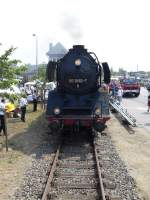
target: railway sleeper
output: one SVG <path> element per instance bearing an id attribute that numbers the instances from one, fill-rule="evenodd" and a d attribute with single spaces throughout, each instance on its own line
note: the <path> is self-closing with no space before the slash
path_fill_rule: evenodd
<path id="1" fill-rule="evenodd" d="M 58 168 L 54 173 L 54 175 L 59 176 L 65 174 L 63 175 L 68 174 L 76 174 L 77 176 L 83 174 L 88 174 L 93 175 L 97 174 L 97 170 L 96 172 L 94 168 L 92 169 L 81 169 L 83 168 L 74 169 L 72 172 L 72 169 L 66 168 Z"/>
<path id="2" fill-rule="evenodd" d="M 80 161 L 81 160 L 75 161 L 70 160 L 62 159 L 64 160 L 61 159 L 58 164 L 59 166 L 67 163 L 69 168 L 70 164 L 71 166 L 73 165 L 77 166 L 76 165 L 78 166 L 79 165 L 85 166 L 83 165 L 94 165 L 95 163 L 95 161 L 94 160 Z"/>
<path id="3" fill-rule="evenodd" d="M 87 183 L 89 184 L 85 183 L 81 183 L 83 184 L 80 183 L 81 184 L 78 183 L 73 183 L 75 184 L 72 183 L 68 184 L 70 183 L 64 184 L 66 183 L 59 183 L 61 182 L 57 183 L 59 182 L 55 182 L 51 184 L 53 185 L 53 186 L 60 189 L 97 189 L 98 185 L 98 182 L 94 183 Z"/>
<path id="4" fill-rule="evenodd" d="M 98 181 L 98 177 L 95 177 L 95 175 L 93 176 L 71 176 L 67 177 L 63 176 L 65 177 L 61 176 L 56 178 L 57 177 L 54 177 L 53 182 L 57 182 L 67 184 L 65 183 L 73 184 L 71 183 L 75 184 L 79 184 L 82 183 L 80 184 L 85 184 L 86 181 L 86 184 L 97 183 Z"/>
<path id="5" fill-rule="evenodd" d="M 89 169 L 96 168 L 96 164 L 95 163 L 93 164 L 77 164 L 79 163 L 74 164 L 70 164 L 66 163 L 68 164 L 62 163 L 64 164 L 61 163 L 56 164 L 60 167 L 58 168 L 69 168 L 74 169 L 72 168 L 79 169 L 83 169 L 81 168 L 85 169 Z"/>
<path id="6" fill-rule="evenodd" d="M 77 147 L 82 148 L 84 147 L 85 148 L 89 148 L 92 146 L 90 144 L 82 143 L 84 142 L 80 143 L 82 142 L 77 143 L 73 142 L 66 142 L 62 144 L 65 145 L 67 147 L 74 147 L 74 148 L 76 147 L 79 148 Z"/>
<path id="7" fill-rule="evenodd" d="M 77 176 L 76 177 L 78 176 L 83 177 L 85 176 L 88 177 L 97 177 L 97 176 L 96 172 L 88 174 L 83 173 L 85 174 L 78 173 L 78 174 L 73 172 L 71 173 L 64 173 L 66 174 L 62 173 L 58 173 L 54 175 L 57 177 L 61 177 L 65 178 L 63 177 L 69 178 Z"/>
<path id="8" fill-rule="evenodd" d="M 83 200 L 96 200 L 96 199 L 98 200 L 99 198 L 98 193 L 97 195 L 97 190 L 95 189 L 77 189 L 79 190 L 75 189 L 61 189 L 57 190 L 55 188 L 50 194 L 49 193 L 50 199 L 54 200 L 58 199 L 56 200 L 63 200 L 61 199 L 68 200 L 78 199 Z"/>
<path id="9" fill-rule="evenodd" d="M 73 196 L 69 195 L 64 196 L 66 195 L 64 195 L 60 197 L 56 196 L 57 197 L 50 197 L 50 200 L 75 200 L 73 199 L 77 200 L 75 199 L 86 200 L 99 200 L 99 197 L 95 198 L 97 197 L 92 197 L 88 196 L 90 197 L 84 197 L 83 195 L 83 197 L 80 195 L 76 196 L 76 198 L 73 194 Z"/>
<path id="10" fill-rule="evenodd" d="M 77 195 L 75 194 L 79 195 L 77 194 L 88 195 L 92 195 L 92 196 L 97 194 L 98 190 L 97 192 L 97 188 L 95 189 L 81 189 L 83 188 L 79 189 L 73 188 L 74 189 L 65 188 L 67 189 L 56 188 L 52 187 L 51 192 L 49 193 L 54 194 L 60 193 L 58 194 L 61 195 L 66 194 Z"/>
<path id="11" fill-rule="evenodd" d="M 69 158 L 69 162 L 82 162 L 80 161 L 88 162 L 94 159 L 94 155 L 93 157 L 85 156 L 82 157 L 82 156 L 78 157 L 75 157 Z M 63 156 L 62 158 L 62 156 L 58 158 L 61 160 L 67 160 L 67 156 Z"/>
<path id="12" fill-rule="evenodd" d="M 82 160 L 80 161 L 84 160 L 83 161 L 85 160 L 87 160 L 85 161 L 94 159 L 93 153 L 83 154 L 80 152 L 80 155 L 78 155 L 75 153 L 71 154 L 73 153 L 68 152 L 66 153 L 62 153 L 59 155 L 59 159 L 64 159 L 68 157 L 69 157 L 70 160 L 79 160 L 77 161 Z"/>
<path id="13" fill-rule="evenodd" d="M 67 154 L 68 151 L 70 154 L 75 154 L 79 156 L 79 155 L 83 154 L 84 156 L 84 154 L 93 153 L 93 150 L 91 149 L 82 149 L 78 150 L 80 149 L 77 150 L 73 149 L 75 150 L 71 149 L 73 150 L 68 149 L 64 149 L 60 152 L 66 154 Z"/>

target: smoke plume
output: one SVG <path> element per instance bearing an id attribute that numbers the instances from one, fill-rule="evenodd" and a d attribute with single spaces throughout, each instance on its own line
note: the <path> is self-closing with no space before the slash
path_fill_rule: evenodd
<path id="1" fill-rule="evenodd" d="M 68 15 L 70 14 L 66 14 L 62 16 L 62 21 L 61 25 L 62 27 L 69 35 L 73 40 L 73 41 L 77 43 L 81 42 L 82 36 L 82 29 L 80 24 L 80 20 L 79 20 L 78 16 Z"/>

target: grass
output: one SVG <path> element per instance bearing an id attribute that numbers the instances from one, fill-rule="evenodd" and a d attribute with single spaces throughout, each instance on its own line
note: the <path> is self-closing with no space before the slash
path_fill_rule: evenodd
<path id="1" fill-rule="evenodd" d="M 13 119 L 8 119 L 8 125 L 7 123 L 8 131 L 8 144 L 9 150 L 10 151 L 6 152 L 5 147 L 5 138 L 4 136 L 0 136 L 0 143 L 3 147 L 3 149 L 0 153 L 0 165 L 3 164 L 12 164 L 18 161 L 19 158 L 24 154 L 31 151 L 36 144 L 36 141 L 38 145 L 38 143 L 36 140 L 36 134 L 38 138 L 39 136 L 40 138 L 40 133 L 44 127 L 46 127 L 44 112 L 41 108 L 39 104 L 37 112 L 32 112 L 32 105 L 28 105 L 27 112 L 26 116 L 27 120 L 25 123 L 22 122 L 18 119 L 17 121 Z"/>

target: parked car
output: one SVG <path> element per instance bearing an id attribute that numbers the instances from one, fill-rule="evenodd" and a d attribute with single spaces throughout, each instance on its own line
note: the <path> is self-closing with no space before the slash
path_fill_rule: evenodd
<path id="1" fill-rule="evenodd" d="M 140 94 L 140 84 L 138 80 L 130 78 L 127 78 L 120 81 L 121 82 L 121 86 L 123 90 L 123 94 L 124 96 L 128 94 L 131 95 L 135 95 L 133 96 L 138 97 Z"/>

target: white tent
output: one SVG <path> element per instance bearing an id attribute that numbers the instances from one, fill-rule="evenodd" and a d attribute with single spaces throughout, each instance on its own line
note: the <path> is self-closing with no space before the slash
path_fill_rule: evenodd
<path id="1" fill-rule="evenodd" d="M 20 89 L 16 86 L 12 85 L 14 86 L 10 86 L 12 87 L 8 89 L 0 89 L 0 94 L 6 93 L 11 94 L 20 94 L 21 93 Z"/>

